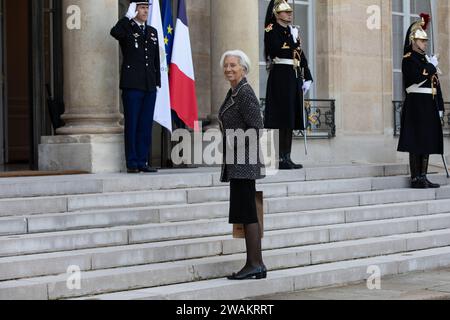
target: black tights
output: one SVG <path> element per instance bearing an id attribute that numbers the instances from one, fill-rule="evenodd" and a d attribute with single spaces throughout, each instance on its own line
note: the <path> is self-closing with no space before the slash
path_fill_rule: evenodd
<path id="1" fill-rule="evenodd" d="M 261 242 L 261 235 L 259 223 L 250 224 L 244 225 L 246 246 L 247 254 L 247 259 L 245 267 L 239 273 L 249 272 L 248 271 L 261 266 L 264 266 L 262 255 Z"/>

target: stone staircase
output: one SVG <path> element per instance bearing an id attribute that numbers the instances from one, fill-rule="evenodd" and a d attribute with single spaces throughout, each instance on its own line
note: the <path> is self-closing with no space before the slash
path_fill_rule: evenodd
<path id="1" fill-rule="evenodd" d="M 308 168 L 297 171 L 284 171 L 260 181 L 257 188 L 265 194 L 265 236 L 263 243 L 265 263 L 270 270 L 267 280 L 236 282 L 227 281 L 224 277 L 240 269 L 245 261 L 245 244 L 243 240 L 233 240 L 227 219 L 229 187 L 219 182 L 219 172 L 211 168 L 163 171 L 155 175 L 132 176 L 119 174 L 6 179 L 0 181 L 0 299 L 243 299 L 264 295 L 362 281 L 369 277 L 368 266 L 378 266 L 383 276 L 450 266 L 450 188 L 444 175 L 434 174 L 431 179 L 444 185 L 441 189 L 418 190 L 406 189 L 409 182 L 407 165 L 350 165 L 346 166 Z M 81 271 L 81 288 L 73 289 L 67 284 L 72 275 L 67 271 L 73 265 Z"/>

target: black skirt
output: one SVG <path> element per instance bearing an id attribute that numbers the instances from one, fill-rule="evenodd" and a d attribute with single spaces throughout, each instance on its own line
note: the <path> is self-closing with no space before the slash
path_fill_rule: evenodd
<path id="1" fill-rule="evenodd" d="M 258 223 L 257 211 L 256 206 L 256 184 L 255 180 L 239 179 L 232 179 L 230 182 L 230 203 L 229 224 L 251 224 Z"/>

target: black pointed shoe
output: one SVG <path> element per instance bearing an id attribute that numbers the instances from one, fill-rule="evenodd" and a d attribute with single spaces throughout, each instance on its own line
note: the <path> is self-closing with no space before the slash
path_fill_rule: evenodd
<path id="1" fill-rule="evenodd" d="M 235 273 L 232 275 L 227 277 L 228 280 L 247 280 L 254 279 L 259 280 L 268 278 L 267 277 L 267 269 L 264 267 L 259 266 L 261 267 L 254 268 L 246 272 L 243 272 Z"/>

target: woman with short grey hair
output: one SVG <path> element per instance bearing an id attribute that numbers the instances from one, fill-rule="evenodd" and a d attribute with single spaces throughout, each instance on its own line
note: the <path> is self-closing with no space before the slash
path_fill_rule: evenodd
<path id="1" fill-rule="evenodd" d="M 251 68 L 251 63 L 249 58 L 243 51 L 239 50 L 231 50 L 226 52 L 222 55 L 220 62 L 221 69 L 222 68 L 224 68 L 225 59 L 228 57 L 235 57 L 239 59 L 239 63 L 244 69 L 246 75 L 250 74 Z"/>
<path id="2" fill-rule="evenodd" d="M 256 206 L 256 180 L 264 177 L 262 173 L 263 167 L 262 160 L 260 156 L 259 135 L 254 139 L 233 139 L 231 146 L 227 135 L 230 131 L 235 133 L 239 130 L 247 135 L 263 129 L 263 121 L 258 100 L 246 77 L 251 68 L 250 60 L 246 54 L 240 50 L 228 51 L 222 56 L 220 65 L 223 69 L 224 75 L 229 82 L 231 87 L 223 104 L 220 109 L 218 118 L 223 136 L 223 160 L 221 182 L 230 182 L 230 203 L 229 224 L 243 224 L 244 228 L 247 252 L 247 261 L 245 267 L 239 272 L 227 277 L 231 280 L 262 279 L 267 277 L 267 270 L 263 262 L 261 246 L 261 235 Z M 250 159 L 256 153 L 256 162 Z"/>

